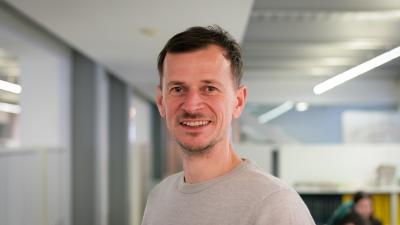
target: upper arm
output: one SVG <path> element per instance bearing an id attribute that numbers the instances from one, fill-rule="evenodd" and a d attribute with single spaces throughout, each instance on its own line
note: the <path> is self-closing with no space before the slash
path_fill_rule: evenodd
<path id="1" fill-rule="evenodd" d="M 295 191 L 288 189 L 289 190 L 284 190 L 273 193 L 267 196 L 260 202 L 258 207 L 255 211 L 254 215 L 255 225 L 315 225 L 311 215 L 310 214 L 308 209 L 302 200 Z"/>

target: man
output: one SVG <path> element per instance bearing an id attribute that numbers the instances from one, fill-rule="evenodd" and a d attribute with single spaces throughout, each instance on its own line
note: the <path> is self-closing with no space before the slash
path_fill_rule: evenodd
<path id="1" fill-rule="evenodd" d="M 246 87 L 241 85 L 242 63 L 240 47 L 229 34 L 217 26 L 211 27 L 193 27 L 171 38 L 159 55 L 158 64 L 160 79 L 156 101 L 161 116 L 165 118 L 168 130 L 177 144 L 183 163 L 183 172 L 168 177 L 155 187 L 149 195 L 142 225 L 244 225 L 257 224 L 284 225 L 315 225 L 308 210 L 296 192 L 274 177 L 265 174 L 247 159 L 241 159 L 235 152 L 230 142 L 229 131 L 232 120 L 238 118 L 244 109 L 247 93 Z"/>

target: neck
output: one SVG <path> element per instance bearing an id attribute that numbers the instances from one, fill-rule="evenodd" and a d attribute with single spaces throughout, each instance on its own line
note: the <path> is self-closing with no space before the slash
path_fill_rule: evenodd
<path id="1" fill-rule="evenodd" d="M 240 164 L 241 160 L 239 156 L 235 153 L 231 145 L 227 144 L 224 148 L 217 148 L 217 146 L 209 151 L 203 154 L 193 155 L 189 155 L 182 152 L 182 157 L 185 179 L 186 183 L 194 184 L 212 179 L 227 173 Z"/>

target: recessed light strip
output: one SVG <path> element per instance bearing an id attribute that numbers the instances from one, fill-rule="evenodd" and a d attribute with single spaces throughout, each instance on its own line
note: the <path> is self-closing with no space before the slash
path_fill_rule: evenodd
<path id="1" fill-rule="evenodd" d="M 263 114 L 258 117 L 258 121 L 263 124 L 283 114 L 287 112 L 293 108 L 294 104 L 292 101 L 287 101 L 277 107 Z"/>
<path id="2" fill-rule="evenodd" d="M 4 103 L 0 102 L 0 111 L 11 113 L 17 114 L 20 113 L 21 109 L 19 105 L 12 104 L 6 103 Z"/>
<path id="3" fill-rule="evenodd" d="M 20 85 L 8 82 L 1 80 L 0 81 L 0 89 L 6 91 L 11 92 L 17 94 L 21 93 L 21 91 L 22 89 Z"/>
<path id="4" fill-rule="evenodd" d="M 374 58 L 363 63 L 348 70 L 329 79 L 315 86 L 313 90 L 315 94 L 319 95 L 339 85 L 360 75 L 373 69 L 394 59 L 400 56 L 400 46 L 399 46 Z"/>

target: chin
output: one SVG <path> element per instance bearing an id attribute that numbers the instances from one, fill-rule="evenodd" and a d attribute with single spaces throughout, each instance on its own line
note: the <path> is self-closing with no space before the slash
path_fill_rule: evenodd
<path id="1" fill-rule="evenodd" d="M 200 144 L 186 143 L 178 141 L 177 142 L 178 144 L 185 153 L 194 154 L 202 154 L 210 151 L 214 145 L 212 143 L 206 144 Z"/>

